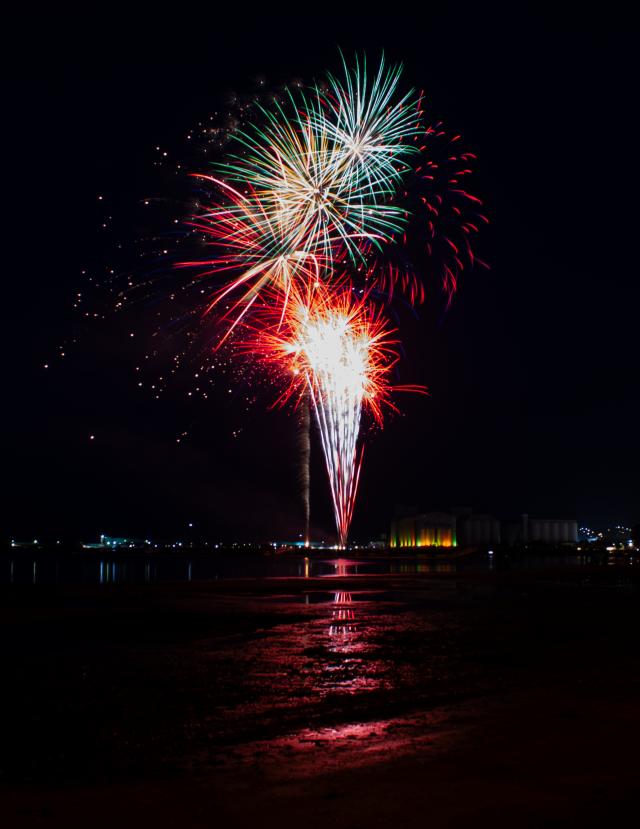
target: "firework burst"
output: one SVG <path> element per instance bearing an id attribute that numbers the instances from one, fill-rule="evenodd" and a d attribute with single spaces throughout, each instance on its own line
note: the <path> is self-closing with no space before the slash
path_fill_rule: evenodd
<path id="1" fill-rule="evenodd" d="M 199 267 L 202 277 L 224 282 L 212 290 L 207 312 L 228 299 L 229 303 L 222 318 L 229 323 L 224 340 L 251 308 L 264 288 L 277 288 L 283 315 L 293 283 L 330 279 L 347 262 L 364 264 L 370 248 L 380 250 L 405 228 L 407 211 L 392 202 L 402 178 L 410 168 L 407 159 L 419 153 L 412 139 L 419 133 L 421 112 L 413 92 L 398 96 L 399 67 L 387 68 L 383 59 L 376 74 L 370 80 L 364 63 L 352 72 L 345 67 L 344 87 L 332 76 L 327 91 L 314 87 L 309 94 L 288 95 L 288 107 L 278 104 L 274 110 L 261 109 L 262 123 L 235 134 L 237 149 L 218 169 L 218 175 L 197 175 L 200 181 L 211 186 L 213 202 L 189 222 L 213 250 L 212 257 L 177 263 L 181 267 Z"/>
<path id="2" fill-rule="evenodd" d="M 292 399 L 296 404 L 309 395 L 319 432 L 330 484 L 339 539 L 343 547 L 346 543 L 357 491 L 362 455 L 359 439 L 362 411 L 368 410 L 378 424 L 382 424 L 384 407 L 396 408 L 390 396 L 394 390 L 425 391 L 419 387 L 391 386 L 390 374 L 398 359 L 395 330 L 389 328 L 381 309 L 366 296 L 357 296 L 348 282 L 329 286 L 326 281 L 321 281 L 291 295 L 285 317 L 274 316 L 270 305 L 265 305 L 259 323 L 252 327 L 252 336 L 241 346 L 286 379 L 286 387 L 278 401 L 281 405 Z"/>

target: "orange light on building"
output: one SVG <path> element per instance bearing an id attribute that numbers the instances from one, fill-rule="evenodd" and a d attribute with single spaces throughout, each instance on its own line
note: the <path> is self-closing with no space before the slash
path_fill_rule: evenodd
<path id="1" fill-rule="evenodd" d="M 414 548 L 437 547 L 451 548 L 456 546 L 456 537 L 454 525 L 435 524 L 424 520 L 419 516 L 415 518 L 403 518 L 394 523 L 390 538 L 390 547 L 395 548 Z"/>

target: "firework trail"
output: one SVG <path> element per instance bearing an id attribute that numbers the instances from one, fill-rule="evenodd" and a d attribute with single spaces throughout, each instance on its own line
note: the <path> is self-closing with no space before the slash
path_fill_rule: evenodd
<path id="1" fill-rule="evenodd" d="M 298 480 L 303 510 L 304 530 L 304 538 L 305 546 L 309 546 L 310 536 L 310 459 L 311 453 L 310 430 L 311 423 L 310 414 L 310 402 L 307 394 L 301 398 L 299 408 L 300 412 L 297 435 L 297 444 L 299 453 Z"/>
<path id="2" fill-rule="evenodd" d="M 262 317 L 242 347 L 289 380 L 278 402 L 282 404 L 292 399 L 298 404 L 310 401 L 319 432 L 328 475 L 340 545 L 345 547 L 352 517 L 362 459 L 362 448 L 358 443 L 363 408 L 369 410 L 376 422 L 382 423 L 384 406 L 396 409 L 391 399 L 392 390 L 425 391 L 419 387 L 392 387 L 389 381 L 390 373 L 398 359 L 396 348 L 398 344 L 381 311 L 368 297 L 355 295 L 352 285 L 344 281 L 337 286 L 321 281 L 291 295 L 286 316 L 282 319 L 269 303 L 263 307 Z"/>

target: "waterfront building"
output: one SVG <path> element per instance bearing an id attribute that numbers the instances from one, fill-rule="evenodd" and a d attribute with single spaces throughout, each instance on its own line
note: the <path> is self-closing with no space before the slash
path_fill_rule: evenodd
<path id="1" fill-rule="evenodd" d="M 501 521 L 493 515 L 475 513 L 468 507 L 453 509 L 447 512 L 428 512 L 408 511 L 396 516 L 392 522 L 389 542 L 391 548 L 454 547 L 467 547 L 503 545 L 512 546 L 531 544 L 575 544 L 578 540 L 577 520 L 569 518 L 543 518 L 531 517 L 525 513 L 515 520 Z"/>

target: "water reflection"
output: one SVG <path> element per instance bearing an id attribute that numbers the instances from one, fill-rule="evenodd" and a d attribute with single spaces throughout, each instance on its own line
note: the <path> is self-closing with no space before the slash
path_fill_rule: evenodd
<path id="1" fill-rule="evenodd" d="M 456 562 L 452 561 L 404 561 L 397 563 L 392 563 L 390 569 L 390 573 L 409 574 L 432 573 L 452 573 L 457 572 L 458 566 Z"/>
<path id="2" fill-rule="evenodd" d="M 339 576 L 344 576 L 357 574 L 357 563 L 343 559 L 339 559 L 333 563 L 334 569 L 334 575 Z"/>
<path id="3" fill-rule="evenodd" d="M 333 601 L 334 607 L 332 614 L 332 621 L 329 630 L 330 637 L 339 637 L 343 638 L 355 632 L 357 629 L 355 622 L 355 613 L 352 606 L 353 601 L 351 592 L 335 592 Z"/>
<path id="4" fill-rule="evenodd" d="M 147 554 L 111 555 L 105 558 L 82 552 L 70 553 L 43 552 L 37 556 L 5 556 L 0 553 L 0 584 L 33 585 L 60 584 L 98 584 L 176 582 L 227 579 L 273 579 L 287 578 L 324 579 L 382 575 L 463 574 L 472 570 L 489 572 L 500 569 L 523 570 L 559 568 L 575 568 L 612 565 L 638 567 L 638 557 L 575 555 L 558 556 L 529 554 L 448 559 L 422 554 L 413 556 L 379 555 L 356 558 L 318 558 L 311 555 L 285 555 L 281 556 L 192 553 L 187 556 L 168 554 Z"/>
<path id="5" fill-rule="evenodd" d="M 126 580 L 126 564 L 117 565 L 119 564 L 117 562 L 105 561 L 100 561 L 99 568 L 99 584 L 114 584 Z"/>
<path id="6" fill-rule="evenodd" d="M 363 692 L 379 689 L 386 671 L 385 660 L 378 657 L 379 646 L 377 640 L 378 627 L 382 624 L 385 603 L 380 594 L 354 593 L 347 591 L 335 591 L 329 605 L 330 610 L 329 625 L 324 630 L 325 644 L 323 649 L 324 657 L 318 660 L 315 667 L 317 691 L 329 691 L 350 696 Z"/>

